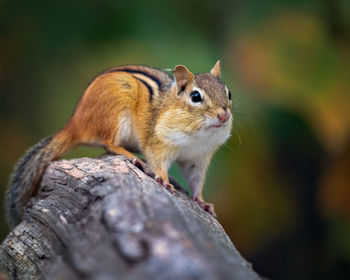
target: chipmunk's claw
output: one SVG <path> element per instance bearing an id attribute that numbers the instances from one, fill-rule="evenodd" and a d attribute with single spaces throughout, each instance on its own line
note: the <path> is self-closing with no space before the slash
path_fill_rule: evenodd
<path id="1" fill-rule="evenodd" d="M 168 183 L 167 182 L 164 186 L 170 193 L 174 194 L 175 192 L 175 188 L 172 184 Z"/>
<path id="2" fill-rule="evenodd" d="M 215 218 L 217 218 L 217 216 L 214 210 L 214 205 L 212 203 L 208 203 L 204 201 L 199 199 L 200 198 L 192 198 L 193 201 L 197 202 L 200 207 L 205 211 L 212 215 Z"/>
<path id="3" fill-rule="evenodd" d="M 175 193 L 175 187 L 171 184 L 168 182 L 164 182 L 163 178 L 161 177 L 156 177 L 155 179 L 157 183 L 159 183 L 161 185 L 171 193 L 173 193 L 171 194 Z"/>
<path id="4" fill-rule="evenodd" d="M 147 175 L 153 178 L 154 178 L 154 174 L 153 172 L 145 162 L 138 158 L 134 158 L 132 161 L 132 165 L 133 164 Z"/>

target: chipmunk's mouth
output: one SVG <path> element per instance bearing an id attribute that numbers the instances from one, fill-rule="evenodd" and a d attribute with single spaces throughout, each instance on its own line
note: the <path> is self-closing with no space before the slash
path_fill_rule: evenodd
<path id="1" fill-rule="evenodd" d="M 217 125 L 212 125 L 208 127 L 210 128 L 218 128 L 223 126 L 223 124 L 215 124 Z"/>
<path id="2" fill-rule="evenodd" d="M 223 121 L 217 121 L 219 120 L 215 118 L 213 119 L 208 119 L 206 129 L 213 129 L 211 128 L 217 129 L 222 127 L 226 127 L 227 126 L 229 122 L 227 121 L 221 122 Z"/>
<path id="3" fill-rule="evenodd" d="M 207 129 L 215 128 L 219 128 L 224 126 L 227 124 L 225 123 L 214 123 L 216 124 L 212 124 L 207 127 Z"/>

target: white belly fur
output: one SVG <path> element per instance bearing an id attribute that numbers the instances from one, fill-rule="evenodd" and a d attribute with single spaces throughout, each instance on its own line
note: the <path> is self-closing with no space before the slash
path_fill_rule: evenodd
<path id="1" fill-rule="evenodd" d="M 119 124 L 117 134 L 115 140 L 115 142 L 117 146 L 121 146 L 130 151 L 136 152 L 140 152 L 140 147 L 139 138 L 133 125 L 133 123 L 130 116 L 126 114 L 125 114 L 120 117 Z"/>

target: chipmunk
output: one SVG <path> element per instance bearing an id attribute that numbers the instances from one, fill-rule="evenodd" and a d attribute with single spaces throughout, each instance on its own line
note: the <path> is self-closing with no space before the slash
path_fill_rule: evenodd
<path id="1" fill-rule="evenodd" d="M 10 180 L 10 186 L 7 193 L 7 214 L 10 225 L 15 226 L 20 222 L 26 204 L 37 191 L 40 180 L 49 162 L 55 160 L 72 148 L 81 144 L 104 146 L 108 152 L 124 156 L 149 175 L 154 176 L 155 180 L 173 193 L 174 187 L 169 183 L 168 170 L 174 161 L 178 164 L 192 191 L 192 199 L 208 212 L 215 216 L 213 206 L 203 200 L 202 191 L 207 168 L 216 149 L 229 138 L 232 123 L 231 102 L 231 93 L 221 80 L 221 70 L 219 60 L 209 73 L 194 74 L 182 65 L 177 65 L 173 71 L 173 77 L 164 71 L 146 66 L 120 66 L 105 71 L 93 79 L 82 95 L 71 117 L 62 130 L 50 137 L 44 139 L 30 149 L 19 161 Z M 131 152 L 141 152 L 145 157 L 147 164 L 136 156 Z"/>

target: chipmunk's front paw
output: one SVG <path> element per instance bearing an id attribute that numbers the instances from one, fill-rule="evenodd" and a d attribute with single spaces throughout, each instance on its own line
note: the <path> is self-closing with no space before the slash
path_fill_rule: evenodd
<path id="1" fill-rule="evenodd" d="M 192 200 L 198 203 L 198 204 L 202 209 L 210 214 L 215 218 L 217 218 L 217 216 L 214 210 L 214 205 L 212 203 L 208 203 L 204 201 L 199 199 L 200 198 L 193 198 Z"/>
<path id="2" fill-rule="evenodd" d="M 132 164 L 133 164 L 141 170 L 147 175 L 153 178 L 154 178 L 154 174 L 150 167 L 143 161 L 137 157 L 132 160 Z"/>
<path id="3" fill-rule="evenodd" d="M 168 182 L 164 181 L 162 177 L 159 176 L 155 178 L 156 182 L 160 184 L 171 193 L 174 193 L 175 191 L 175 187 L 171 184 Z"/>

